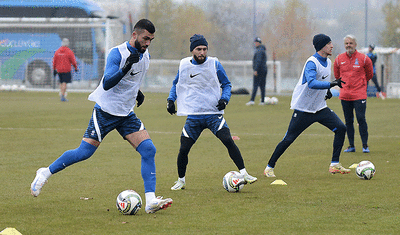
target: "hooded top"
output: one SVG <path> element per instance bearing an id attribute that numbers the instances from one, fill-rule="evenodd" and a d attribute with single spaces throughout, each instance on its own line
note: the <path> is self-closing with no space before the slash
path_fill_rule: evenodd
<path id="1" fill-rule="evenodd" d="M 256 47 L 253 59 L 253 70 L 258 72 L 259 73 L 263 73 L 261 72 L 267 73 L 267 66 L 266 64 L 267 60 L 266 49 L 264 45 L 259 45 L 261 46 Z"/>
<path id="2" fill-rule="evenodd" d="M 75 56 L 71 49 L 66 46 L 62 46 L 55 52 L 53 60 L 53 70 L 55 70 L 59 73 L 66 73 L 71 72 L 72 68 L 71 67 L 72 64 L 74 66 L 75 70 L 78 70 L 76 61 Z"/>

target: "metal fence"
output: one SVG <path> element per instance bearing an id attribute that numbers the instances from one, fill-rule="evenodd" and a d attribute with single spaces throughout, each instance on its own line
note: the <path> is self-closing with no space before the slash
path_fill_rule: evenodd
<path id="1" fill-rule="evenodd" d="M 49 19 L 4 18 L 0 18 L 0 91 L 12 87 L 24 86 L 30 89 L 44 89 L 51 90 L 58 89 L 57 80 L 53 78 L 51 63 L 54 52 L 48 49 L 50 45 L 40 45 L 33 39 L 29 41 L 17 41 L 18 37 L 26 35 L 44 35 L 51 38 L 58 34 L 57 40 L 70 35 L 71 47 L 81 63 L 96 64 L 95 66 L 80 67 L 79 73 L 73 73 L 73 82 L 67 86 L 72 90 L 92 90 L 96 88 L 104 72 L 105 56 L 109 48 L 126 40 L 129 36 L 119 21 L 103 19 Z M 267 61 L 268 70 L 266 88 L 266 93 L 283 94 L 291 94 L 300 76 L 305 61 L 290 60 L 292 61 Z M 400 50 L 396 48 L 382 48 L 378 47 L 374 49 L 379 57 L 376 63 L 378 80 L 384 91 L 388 92 L 388 97 L 400 98 Z M 152 59 L 149 70 L 142 86 L 142 90 L 167 92 L 170 88 L 178 70 L 179 60 Z M 252 88 L 253 78 L 252 61 L 220 61 L 232 83 L 232 90 L 244 88 L 250 92 Z M 33 49 L 42 53 L 47 52 L 47 57 L 35 55 L 37 61 L 43 61 L 47 63 L 39 63 L 41 69 L 35 69 L 31 60 L 34 56 L 28 58 L 23 56 L 33 52 L 27 49 L 24 53 L 17 52 L 13 54 L 9 53 L 11 46 L 29 46 L 36 45 Z M 89 56 L 94 54 L 93 45 L 97 48 L 97 56 Z M 367 53 L 367 48 L 361 48 L 360 52 Z M 36 40 L 42 43 L 39 39 Z"/>
<path id="2" fill-rule="evenodd" d="M 53 79 L 52 64 L 54 53 L 61 45 L 62 38 L 68 38 L 70 42 L 70 47 L 75 54 L 78 63 L 79 73 L 73 73 L 73 80 L 78 81 L 85 81 L 81 84 L 93 83 L 92 80 L 98 81 L 101 77 L 104 71 L 104 64 L 106 52 L 111 46 L 123 41 L 124 34 L 122 24 L 116 20 L 96 18 L 0 18 L 0 84 L 22 84 L 29 88 L 54 88 L 56 84 Z"/>
<path id="3" fill-rule="evenodd" d="M 165 91 L 169 91 L 177 74 L 180 60 L 151 60 L 149 70 L 142 86 L 142 89 L 146 90 Z M 251 92 L 253 81 L 253 76 L 252 61 L 220 61 L 226 72 L 228 77 L 232 84 L 232 90 L 242 89 L 243 88 Z M 266 88 L 267 92 L 276 93 L 280 94 L 281 93 L 292 89 L 291 84 L 287 84 L 282 80 L 281 71 L 281 61 L 275 61 L 275 76 L 274 73 L 274 61 L 267 61 L 268 71 Z"/>
<path id="4" fill-rule="evenodd" d="M 378 83 L 382 87 L 383 91 L 387 92 L 387 98 L 400 98 L 400 48 L 390 48 L 376 47 L 375 51 L 377 54 L 377 60 L 375 64 L 376 68 L 376 72 Z M 368 53 L 368 48 L 363 48 L 359 51 L 363 53 Z M 373 86 L 371 80 L 370 82 L 371 86 Z"/>

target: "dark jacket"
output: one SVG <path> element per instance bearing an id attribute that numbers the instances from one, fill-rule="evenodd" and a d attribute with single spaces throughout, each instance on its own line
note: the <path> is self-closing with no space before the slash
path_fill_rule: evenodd
<path id="1" fill-rule="evenodd" d="M 259 45 L 261 46 L 256 47 L 253 59 L 253 70 L 256 71 L 258 72 L 256 73 L 267 73 L 267 66 L 266 64 L 267 60 L 266 49 L 264 45 Z"/>

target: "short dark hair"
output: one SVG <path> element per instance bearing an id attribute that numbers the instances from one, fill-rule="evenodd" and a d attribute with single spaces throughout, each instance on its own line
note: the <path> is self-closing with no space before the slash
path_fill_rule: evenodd
<path id="1" fill-rule="evenodd" d="M 133 31 L 136 31 L 140 33 L 140 31 L 145 30 L 147 30 L 149 33 L 154 34 L 155 30 L 155 26 L 154 25 L 150 20 L 146 19 L 140 19 L 135 25 L 133 29 Z"/>

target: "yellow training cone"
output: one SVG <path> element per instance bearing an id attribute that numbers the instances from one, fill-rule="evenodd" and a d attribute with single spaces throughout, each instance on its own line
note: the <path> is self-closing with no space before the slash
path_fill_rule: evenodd
<path id="1" fill-rule="evenodd" d="M 272 185 L 287 185 L 287 183 L 282 180 L 275 180 L 275 181 L 270 184 Z"/>
<path id="2" fill-rule="evenodd" d="M 0 232 L 1 235 L 22 235 L 19 231 L 14 228 L 8 228 L 4 229 L 4 230 Z"/>
<path id="3" fill-rule="evenodd" d="M 359 164 L 355 163 L 350 166 L 348 167 L 351 168 L 357 168 L 357 165 Z"/>

